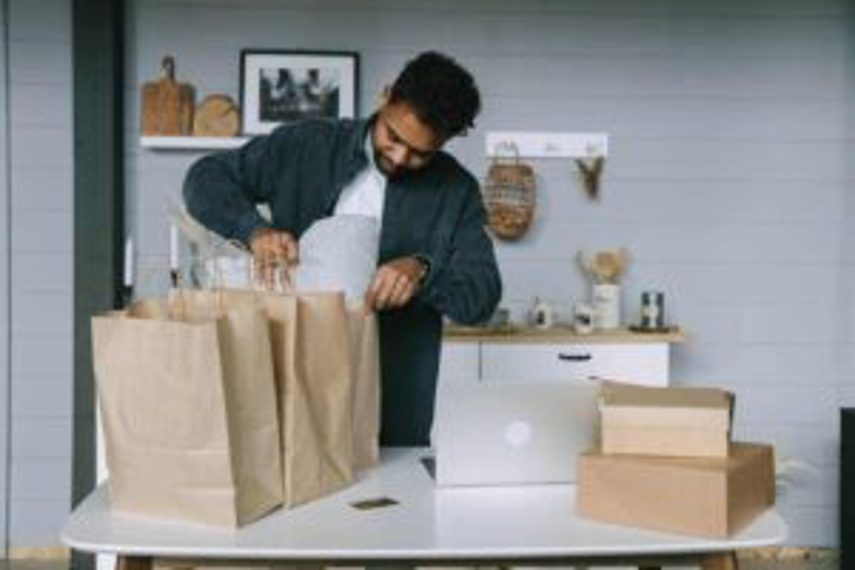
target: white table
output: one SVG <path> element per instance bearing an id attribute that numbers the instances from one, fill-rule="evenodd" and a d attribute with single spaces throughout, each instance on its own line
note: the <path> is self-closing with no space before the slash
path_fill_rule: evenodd
<path id="1" fill-rule="evenodd" d="M 244 528 L 232 530 L 132 516 L 110 510 L 105 486 L 98 487 L 71 515 L 60 537 L 67 546 L 81 551 L 118 554 L 120 568 L 150 568 L 153 558 L 297 562 L 353 564 L 417 563 L 421 565 L 434 564 L 536 563 L 577 565 L 630 564 L 652 569 L 663 564 L 703 561 L 704 568 L 730 568 L 735 550 L 780 544 L 786 536 L 786 526 L 773 509 L 735 536 L 721 541 L 647 531 L 584 520 L 574 515 L 575 485 L 437 489 L 421 459 L 429 453 L 424 449 L 384 449 L 383 464 L 358 483 L 334 495 L 290 511 L 280 510 Z M 398 501 L 399 505 L 363 512 L 350 506 L 353 501 L 387 496 Z"/>

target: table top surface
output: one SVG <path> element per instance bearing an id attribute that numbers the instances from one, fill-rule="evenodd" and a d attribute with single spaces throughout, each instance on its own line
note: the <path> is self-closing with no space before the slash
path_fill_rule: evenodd
<path id="1" fill-rule="evenodd" d="M 352 486 L 330 496 L 291 510 L 281 509 L 241 529 L 227 529 L 134 516 L 110 510 L 106 487 L 100 486 L 73 511 L 60 536 L 67 546 L 83 551 L 158 557 L 315 560 L 382 560 L 405 559 L 446 560 L 486 560 L 522 558 L 543 560 L 587 556 L 611 556 L 713 552 L 775 545 L 784 541 L 788 530 L 775 510 L 769 510 L 741 532 L 727 539 L 708 539 L 642 530 L 581 519 L 575 513 L 575 485 L 547 485 L 452 488 L 437 488 L 422 459 L 430 455 L 427 449 L 393 448 L 384 450 L 382 464 Z M 350 503 L 384 496 L 399 501 L 397 505 L 371 510 L 357 510 Z"/>

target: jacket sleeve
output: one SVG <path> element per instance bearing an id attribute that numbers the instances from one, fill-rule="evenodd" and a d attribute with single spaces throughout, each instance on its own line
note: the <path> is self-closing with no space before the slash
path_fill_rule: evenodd
<path id="1" fill-rule="evenodd" d="M 228 239 L 235 239 L 247 244 L 250 237 L 255 230 L 269 225 L 257 211 L 256 204 L 270 201 L 274 191 L 273 171 L 281 152 L 288 152 L 289 134 L 283 128 L 268 136 L 256 137 L 239 149 L 217 153 L 204 157 L 193 164 L 186 175 L 183 187 L 183 195 L 188 212 L 207 228 Z"/>
<path id="2" fill-rule="evenodd" d="M 418 294 L 420 298 L 456 322 L 462 324 L 475 324 L 487 320 L 493 313 L 501 298 L 502 284 L 492 242 L 485 229 L 486 215 L 476 180 L 470 179 L 460 215 L 449 240 L 438 245 L 435 251 L 425 256 L 431 266 Z"/>

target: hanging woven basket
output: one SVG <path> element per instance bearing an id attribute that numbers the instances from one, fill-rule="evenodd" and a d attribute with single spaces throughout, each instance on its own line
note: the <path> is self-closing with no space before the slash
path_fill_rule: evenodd
<path id="1" fill-rule="evenodd" d="M 517 240 L 525 234 L 533 221 L 536 201 L 536 190 L 535 175 L 532 167 L 520 161 L 518 150 L 514 144 L 506 144 L 501 147 L 510 153 L 506 156 L 497 154 L 488 170 L 482 191 L 484 201 L 488 216 L 488 228 L 497 238 L 508 240 Z"/>

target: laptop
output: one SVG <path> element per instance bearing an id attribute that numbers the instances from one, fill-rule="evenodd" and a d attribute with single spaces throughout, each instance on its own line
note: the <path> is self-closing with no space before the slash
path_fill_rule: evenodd
<path id="1" fill-rule="evenodd" d="M 599 383 L 590 381 L 564 381 L 535 383 L 482 383 L 441 385 L 438 392 L 432 443 L 436 454 L 435 477 L 438 486 L 569 483 L 575 482 L 577 456 L 595 445 L 598 432 L 598 403 Z"/>

